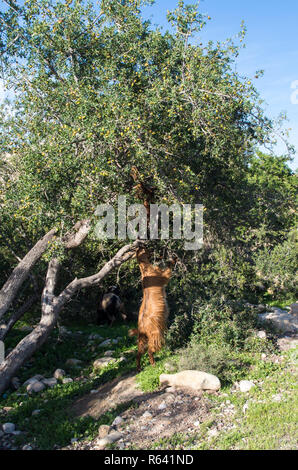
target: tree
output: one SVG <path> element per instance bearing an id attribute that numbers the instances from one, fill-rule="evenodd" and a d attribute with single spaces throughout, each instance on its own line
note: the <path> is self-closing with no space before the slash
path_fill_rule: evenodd
<path id="1" fill-rule="evenodd" d="M 159 28 L 154 29 L 141 15 L 142 0 L 103 0 L 98 3 L 79 0 L 32 0 L 19 3 L 13 0 L 3 0 L 0 16 L 0 47 L 5 85 L 13 94 L 11 102 L 2 107 L 0 136 L 2 147 L 0 174 L 0 254 L 4 259 L 23 258 L 42 237 L 54 227 L 57 233 L 33 272 L 42 278 L 47 265 L 58 259 L 65 267 L 60 280 L 61 285 L 70 284 L 74 277 L 82 278 L 111 258 L 122 242 L 98 240 L 91 229 L 83 249 L 79 248 L 69 253 L 64 239 L 77 221 L 88 220 L 93 225 L 97 203 L 115 203 L 119 194 L 127 194 L 128 203 L 143 201 L 138 186 L 154 186 L 154 202 L 201 203 L 205 205 L 205 239 L 227 240 L 244 217 L 243 207 L 247 205 L 247 174 L 256 145 L 269 142 L 272 124 L 263 114 L 258 95 L 249 80 L 239 77 L 233 66 L 240 49 L 231 40 L 224 45 L 193 43 L 192 36 L 200 34 L 208 18 L 201 14 L 196 6 L 186 5 L 182 0 L 168 18 L 175 31 L 162 33 Z M 3 282 L 8 279 L 7 265 L 1 274 Z M 131 171 L 134 167 L 140 180 L 138 185 Z M 242 28 L 240 40 L 246 32 Z"/>

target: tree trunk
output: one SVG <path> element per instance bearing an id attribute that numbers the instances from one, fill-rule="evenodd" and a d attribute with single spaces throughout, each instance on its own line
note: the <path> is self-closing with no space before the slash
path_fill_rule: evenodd
<path id="1" fill-rule="evenodd" d="M 21 286 L 26 279 L 29 275 L 31 270 L 41 256 L 46 250 L 48 246 L 48 244 L 51 240 L 56 232 L 56 229 L 52 229 L 40 240 L 33 247 L 19 263 L 14 270 L 2 288 L 0 292 L 0 319 L 4 315 L 10 306 L 12 302 L 15 298 Z"/>
<path id="2" fill-rule="evenodd" d="M 107 263 L 103 267 L 99 272 L 89 277 L 78 279 L 74 279 L 58 296 L 54 297 L 54 291 L 57 274 L 59 267 L 58 259 L 52 259 L 49 264 L 45 286 L 42 296 L 42 314 L 40 322 L 34 330 L 24 338 L 20 342 L 0 365 L 0 394 L 8 387 L 11 380 L 15 375 L 18 370 L 34 353 L 46 340 L 56 324 L 60 312 L 63 307 L 80 288 L 91 287 L 100 283 L 104 277 L 110 273 L 116 267 L 117 267 L 129 259 L 134 255 L 135 251 L 143 242 L 136 240 L 133 244 L 122 247 L 112 259 Z"/>

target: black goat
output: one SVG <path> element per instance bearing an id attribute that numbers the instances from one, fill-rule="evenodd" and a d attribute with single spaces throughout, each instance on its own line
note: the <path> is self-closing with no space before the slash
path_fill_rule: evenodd
<path id="1" fill-rule="evenodd" d="M 121 317 L 124 321 L 128 318 L 125 312 L 123 303 L 120 298 L 120 292 L 119 287 L 115 286 L 111 286 L 106 293 L 102 296 L 97 313 L 97 323 L 99 324 L 104 321 L 108 321 L 111 327 L 114 322 L 115 322 L 117 318 Z"/>

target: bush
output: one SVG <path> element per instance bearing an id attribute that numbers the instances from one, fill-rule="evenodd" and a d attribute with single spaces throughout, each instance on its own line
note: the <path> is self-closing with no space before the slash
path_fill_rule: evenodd
<path id="1" fill-rule="evenodd" d="M 274 296 L 281 293 L 285 295 L 290 294 L 297 294 L 297 276 L 298 250 L 296 234 L 292 231 L 289 235 L 287 240 L 282 243 L 277 245 L 270 251 L 269 249 L 265 249 L 258 253 L 255 258 L 255 263 L 256 273 L 260 280 L 266 284 L 268 288 L 268 292 Z"/>

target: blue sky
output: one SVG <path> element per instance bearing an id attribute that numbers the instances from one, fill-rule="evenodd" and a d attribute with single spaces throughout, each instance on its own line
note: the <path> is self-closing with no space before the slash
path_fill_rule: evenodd
<path id="1" fill-rule="evenodd" d="M 256 70 L 264 69 L 265 73 L 262 78 L 252 80 L 266 104 L 265 109 L 267 115 L 273 118 L 278 116 L 281 112 L 286 112 L 289 120 L 286 124 L 286 128 L 291 128 L 290 135 L 290 141 L 296 148 L 296 155 L 294 161 L 289 164 L 294 169 L 298 168 L 298 30 L 298 0 L 245 0 L 201 0 L 200 5 L 201 12 L 210 15 L 212 20 L 208 22 L 201 35 L 203 42 L 211 40 L 220 41 L 237 35 L 240 30 L 241 21 L 244 20 L 247 30 L 245 41 L 246 48 L 242 50 L 237 60 L 237 66 L 239 73 L 253 78 Z M 175 8 L 178 0 L 156 0 L 155 5 L 144 8 L 144 15 L 154 23 L 168 28 L 166 17 L 166 12 Z M 285 153 L 285 148 L 280 140 L 275 151 L 281 154 Z M 291 103 L 291 97 L 295 91 L 291 86 L 296 81 L 297 94 L 293 97 L 297 104 Z M 196 3 L 191 1 L 185 3 Z"/>

